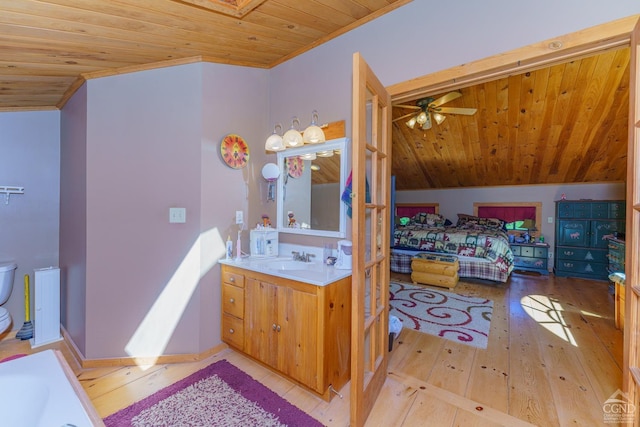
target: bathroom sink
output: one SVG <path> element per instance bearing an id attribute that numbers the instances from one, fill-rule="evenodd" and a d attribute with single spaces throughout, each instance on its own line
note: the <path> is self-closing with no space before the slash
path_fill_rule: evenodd
<path id="1" fill-rule="evenodd" d="M 291 259 L 287 259 L 285 260 L 274 260 L 266 264 L 266 268 L 270 270 L 279 271 L 322 271 L 323 265 L 319 263 L 315 262 L 308 262 L 298 261 Z"/>

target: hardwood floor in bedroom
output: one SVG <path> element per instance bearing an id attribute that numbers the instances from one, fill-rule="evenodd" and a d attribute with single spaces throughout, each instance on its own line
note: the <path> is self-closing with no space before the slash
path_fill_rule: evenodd
<path id="1" fill-rule="evenodd" d="M 455 289 L 457 293 L 488 298 L 495 301 L 487 350 L 479 349 L 410 330 L 404 329 L 394 344 L 387 381 L 366 426 L 467 426 L 523 425 L 554 426 L 604 424 L 602 405 L 621 385 L 623 332 L 614 328 L 614 298 L 605 282 L 514 273 L 507 284 L 483 284 L 461 281 Z M 157 365 L 145 370 L 135 367 L 81 369 L 64 342 L 37 349 L 57 348 L 62 351 L 101 416 L 106 416 L 224 357 L 327 426 L 347 426 L 349 422 L 349 385 L 341 391 L 343 398 L 336 397 L 327 403 L 240 354 L 228 349 L 201 361 L 168 365 Z M 0 359 L 18 353 L 31 353 L 28 342 L 6 339 L 0 342 Z M 410 281 L 409 276 L 392 273 L 392 280 Z"/>

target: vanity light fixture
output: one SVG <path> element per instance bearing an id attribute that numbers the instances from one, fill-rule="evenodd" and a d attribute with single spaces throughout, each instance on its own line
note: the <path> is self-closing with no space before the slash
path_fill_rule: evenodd
<path id="1" fill-rule="evenodd" d="M 299 147 L 304 145 L 303 138 L 298 129 L 300 123 L 297 117 L 292 118 L 292 124 L 290 129 L 283 135 L 283 139 L 284 143 L 287 148 Z"/>
<path id="2" fill-rule="evenodd" d="M 283 138 L 279 133 L 282 129 L 282 125 L 279 123 L 274 126 L 274 130 L 272 134 L 267 138 L 265 145 L 265 150 L 277 152 L 278 151 L 282 151 L 286 149 L 286 147 L 284 143 Z M 280 129 L 278 132 L 278 128 Z"/>
<path id="3" fill-rule="evenodd" d="M 315 154 L 319 157 L 330 157 L 334 155 L 334 154 L 333 150 L 326 150 L 322 151 L 319 151 Z"/>
<path id="4" fill-rule="evenodd" d="M 305 130 L 303 134 L 303 143 L 316 144 L 325 142 L 326 140 L 323 130 L 319 127 L 318 122 L 318 112 L 315 110 L 313 110 L 312 115 L 312 120 L 309 126 Z"/>

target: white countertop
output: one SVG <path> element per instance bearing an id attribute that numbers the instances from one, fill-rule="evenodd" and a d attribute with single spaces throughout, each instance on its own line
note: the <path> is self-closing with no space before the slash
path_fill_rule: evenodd
<path id="1" fill-rule="evenodd" d="M 222 259 L 218 261 L 223 264 L 261 273 L 307 283 L 319 286 L 324 286 L 346 277 L 351 276 L 351 270 L 336 269 L 334 266 L 329 266 L 323 263 L 317 262 L 304 263 L 300 262 L 301 269 L 277 269 L 275 266 L 279 263 L 287 263 L 294 260 L 292 258 L 282 257 L 244 257 L 239 260 L 233 259 L 230 260 Z"/>

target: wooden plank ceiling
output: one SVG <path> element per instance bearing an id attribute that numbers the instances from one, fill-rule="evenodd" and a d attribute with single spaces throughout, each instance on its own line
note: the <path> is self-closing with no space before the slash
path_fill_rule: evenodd
<path id="1" fill-rule="evenodd" d="M 204 61 L 265 68 L 270 68 L 409 2 L 405 0 L 57 0 L 0 0 L 0 111 L 22 111 L 60 109 L 86 79 L 191 62 Z M 463 96 L 443 106 L 478 108 L 474 116 L 449 115 L 441 125 L 434 123 L 431 130 L 409 129 L 401 119 L 393 124 L 393 173 L 397 176 L 397 189 L 444 188 L 522 184 L 625 181 L 629 64 L 628 48 L 471 87 L 459 88 Z M 394 108 L 394 118 L 411 112 L 405 109 Z M 428 94 L 437 99 L 442 93 Z"/>
<path id="2" fill-rule="evenodd" d="M 471 116 L 448 114 L 440 126 L 434 121 L 431 129 L 423 131 L 418 124 L 412 131 L 406 124 L 407 118 L 394 121 L 392 167 L 397 190 L 408 190 L 509 185 L 603 182 L 624 182 L 626 175 L 627 128 L 629 101 L 629 48 L 623 48 L 594 56 L 460 89 L 463 96 L 441 106 L 477 108 L 477 113 Z M 392 117 L 397 118 L 413 111 L 395 106 Z M 447 92 L 428 95 L 436 99 Z"/>
<path id="3" fill-rule="evenodd" d="M 0 61 L 0 111 L 59 109 L 86 79 L 183 63 L 202 61 L 266 68 L 272 67 L 409 2 L 408 0 L 121 0 L 0 0 L 0 44 L 2 51 Z"/>

